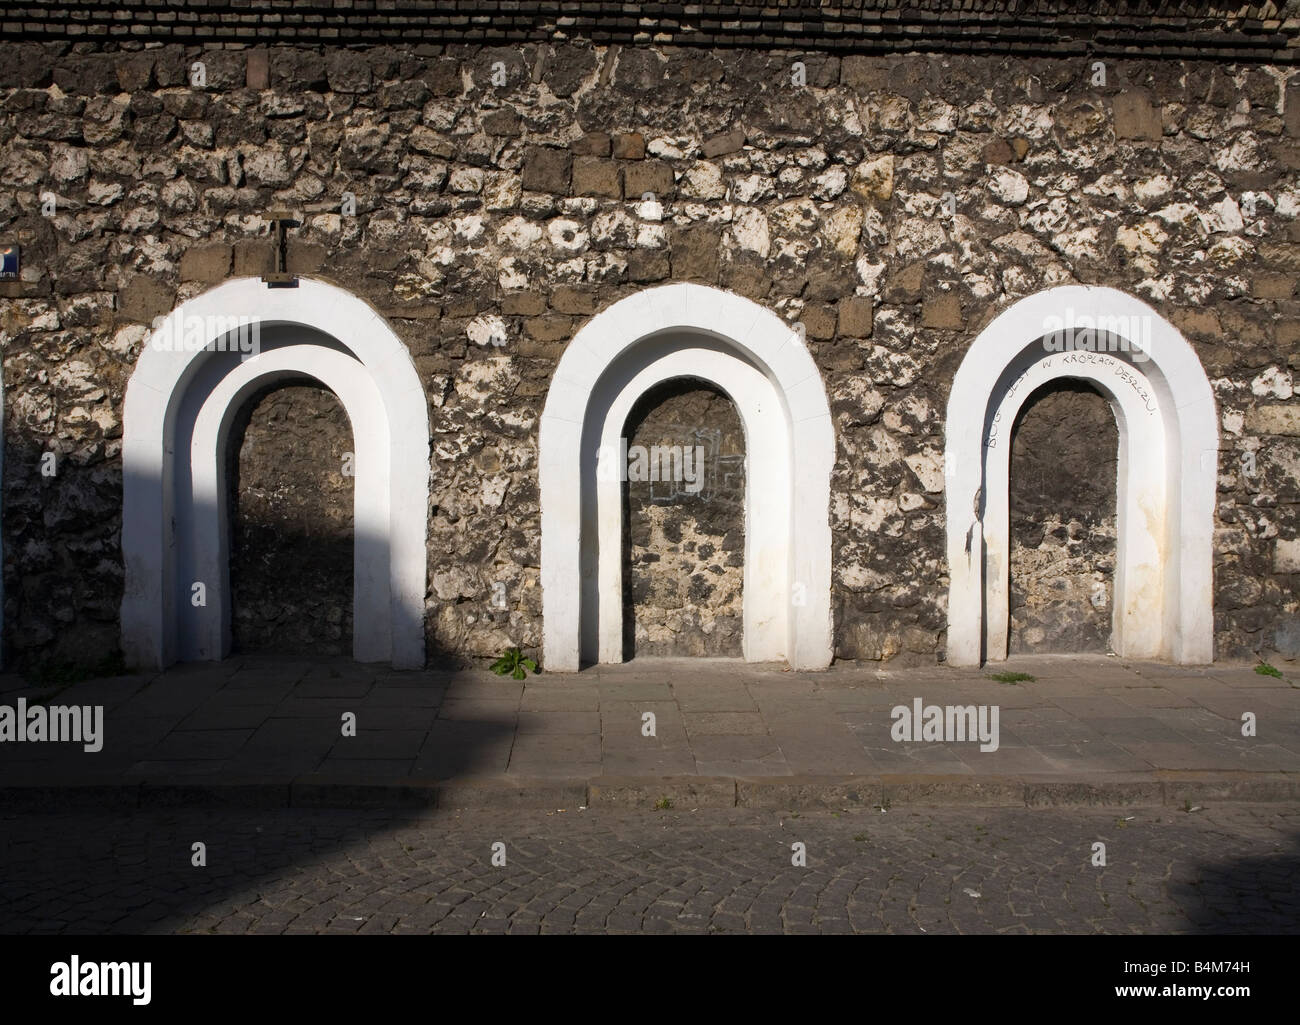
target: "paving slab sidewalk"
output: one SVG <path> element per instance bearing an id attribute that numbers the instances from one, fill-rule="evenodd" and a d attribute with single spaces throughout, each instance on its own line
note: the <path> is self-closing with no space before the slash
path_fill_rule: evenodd
<path id="1" fill-rule="evenodd" d="M 482 806 L 573 807 L 593 803 L 688 807 L 707 804 L 773 807 L 928 804 L 1043 805 L 1193 805 L 1211 800 L 1300 800 L 1300 667 L 1287 665 L 1281 679 L 1257 674 L 1250 665 L 1177 667 L 1098 656 L 1023 656 L 984 670 L 840 663 L 820 674 L 724 660 L 647 659 L 515 682 L 480 669 L 400 672 L 345 660 L 246 656 L 215 663 L 182 665 L 160 674 L 95 679 L 63 687 L 36 687 L 12 676 L 0 677 L 0 705 L 103 705 L 103 749 L 89 754 L 76 743 L 0 742 L 0 807 L 134 806 Z M 922 704 L 998 707 L 998 749 L 982 750 L 978 741 L 895 742 L 891 710 Z M 1036 679 L 1008 685 L 989 677 L 1007 671 L 1029 673 Z M 1242 736 L 1245 713 L 1254 716 L 1255 736 Z M 345 716 L 355 716 L 356 736 L 344 736 Z"/>

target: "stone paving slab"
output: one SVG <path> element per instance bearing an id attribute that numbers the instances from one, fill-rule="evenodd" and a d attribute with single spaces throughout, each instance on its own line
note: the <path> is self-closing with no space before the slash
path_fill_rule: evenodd
<path id="1" fill-rule="evenodd" d="M 822 673 L 799 673 L 775 664 L 659 659 L 515 681 L 480 669 L 403 672 L 341 660 L 247 656 L 216 663 L 181 665 L 164 673 L 93 680 L 62 687 L 38 687 L 11 676 L 0 677 L 0 704 L 104 705 L 104 749 L 92 754 L 71 743 L 0 743 L 0 804 L 19 808 L 99 793 L 129 806 L 196 801 L 225 805 L 271 801 L 373 805 L 388 800 L 444 807 L 466 793 L 481 807 L 495 799 L 544 807 L 560 792 L 591 801 L 705 800 L 762 807 L 789 801 L 829 807 L 851 790 L 865 802 L 1007 803 L 1033 807 L 1061 802 L 1180 804 L 1190 800 L 1290 800 L 1300 772 L 1300 667 L 1287 665 L 1282 679 L 1256 674 L 1250 665 L 1175 667 L 1096 656 L 1023 656 L 984 670 L 841 663 Z M 891 709 L 922 704 L 998 707 L 999 747 L 985 752 L 977 741 L 894 741 Z M 1007 685 L 989 677 L 1007 671 L 1030 673 L 1033 680 Z M 1243 714 L 1255 716 L 1256 736 L 1242 737 Z M 342 733 L 348 715 L 356 717 L 356 736 Z M 646 713 L 654 715 L 654 734 L 646 735 Z"/>

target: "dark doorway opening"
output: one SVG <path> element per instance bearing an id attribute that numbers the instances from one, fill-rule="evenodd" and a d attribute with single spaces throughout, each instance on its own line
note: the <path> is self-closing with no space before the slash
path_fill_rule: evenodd
<path id="1" fill-rule="evenodd" d="M 227 457 L 233 650 L 335 655 L 351 655 L 353 630 L 354 520 L 353 435 L 345 409 L 333 393 L 317 384 L 276 384 L 256 394 L 241 409 L 231 433 Z"/>

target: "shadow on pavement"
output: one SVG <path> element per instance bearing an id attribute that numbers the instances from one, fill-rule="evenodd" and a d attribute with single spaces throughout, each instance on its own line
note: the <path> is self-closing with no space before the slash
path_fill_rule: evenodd
<path id="1" fill-rule="evenodd" d="M 1199 862 L 1190 870 L 1190 878 L 1169 881 L 1170 897 L 1183 909 L 1189 924 L 1188 931 L 1195 934 L 1300 934 L 1300 832 L 1290 836 L 1288 845 L 1269 854 Z"/>

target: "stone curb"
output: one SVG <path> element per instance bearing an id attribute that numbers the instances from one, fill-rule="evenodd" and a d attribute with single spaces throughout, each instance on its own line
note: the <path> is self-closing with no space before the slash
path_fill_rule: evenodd
<path id="1" fill-rule="evenodd" d="M 912 775 L 788 777 L 599 777 L 588 780 L 493 777 L 447 781 L 401 779 L 360 779 L 314 774 L 283 783 L 252 779 L 208 783 L 188 780 L 123 783 L 82 782 L 0 786 L 0 811 L 171 810 L 191 808 L 268 809 L 576 809 L 580 807 L 666 808 L 735 807 L 773 810 L 918 807 L 1122 808 L 1135 807 L 1189 808 L 1213 802 L 1300 802 L 1300 776 L 1284 773 L 1217 773 L 1163 772 L 1140 776 L 1076 780 Z"/>

